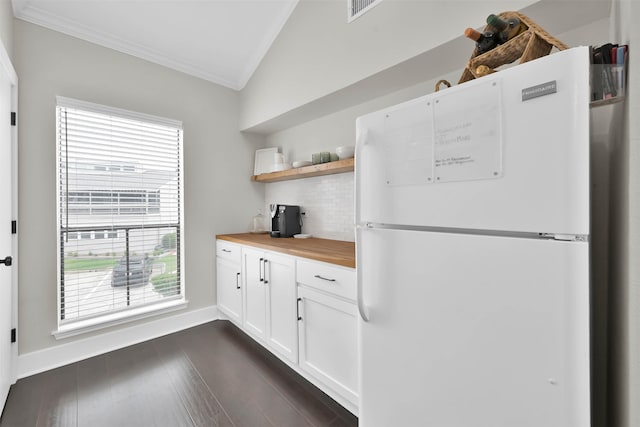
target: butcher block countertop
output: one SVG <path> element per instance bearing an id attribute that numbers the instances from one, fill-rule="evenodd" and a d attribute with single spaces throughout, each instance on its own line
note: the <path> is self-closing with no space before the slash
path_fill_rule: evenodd
<path id="1" fill-rule="evenodd" d="M 307 239 L 289 238 L 272 238 L 267 234 L 263 234 L 241 233 L 243 234 L 232 234 L 216 235 L 218 239 L 240 244 L 253 246 L 272 251 L 278 252 L 289 255 L 301 257 L 348 267 L 355 268 L 356 264 L 355 259 L 355 243 L 353 242 L 324 239 L 316 238 L 312 237 Z"/>

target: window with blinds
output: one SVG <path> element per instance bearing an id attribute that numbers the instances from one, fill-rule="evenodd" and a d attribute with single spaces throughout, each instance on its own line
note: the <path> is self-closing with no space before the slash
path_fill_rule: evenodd
<path id="1" fill-rule="evenodd" d="M 184 301 L 182 265 L 182 209 L 183 205 L 182 156 L 182 122 L 127 111 L 66 98 L 57 97 L 57 166 L 59 259 L 58 304 L 60 326 L 91 319 L 111 318 L 117 312 L 122 318 L 130 311 L 144 307 L 164 306 L 170 300 Z"/>

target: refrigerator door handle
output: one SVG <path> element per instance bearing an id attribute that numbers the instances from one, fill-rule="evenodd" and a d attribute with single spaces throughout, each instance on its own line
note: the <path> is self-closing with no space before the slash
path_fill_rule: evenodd
<path id="1" fill-rule="evenodd" d="M 367 134 L 367 129 L 360 129 L 358 126 L 357 130 L 354 159 L 355 159 L 354 170 L 355 183 L 360 182 L 360 169 L 357 164 L 364 146 L 366 144 Z M 356 224 L 360 223 L 361 219 L 360 211 L 361 211 L 359 196 L 357 193 L 355 196 L 355 212 Z"/>
<path id="2" fill-rule="evenodd" d="M 364 322 L 368 322 L 370 321 L 368 310 L 364 303 L 363 296 L 362 269 L 357 267 L 362 265 L 361 252 L 356 245 L 356 275 L 357 279 L 356 283 L 357 287 L 357 298 L 356 298 L 358 310 L 361 317 Z M 356 241 L 361 242 L 362 234 L 362 229 L 358 226 L 356 229 Z"/>

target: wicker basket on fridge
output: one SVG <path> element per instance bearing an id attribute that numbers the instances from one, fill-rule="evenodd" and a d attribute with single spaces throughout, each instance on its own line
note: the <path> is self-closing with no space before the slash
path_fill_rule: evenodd
<path id="1" fill-rule="evenodd" d="M 517 12 L 506 11 L 497 15 L 505 20 L 515 16 L 528 27 L 525 31 L 503 44 L 498 46 L 491 50 L 480 55 L 474 50 L 458 83 L 463 83 L 494 71 L 497 67 L 508 64 L 520 59 L 519 63 L 523 63 L 549 54 L 553 47 L 563 51 L 569 47 L 555 38 L 526 16 Z M 487 25 L 483 31 L 497 31 L 494 27 Z"/>

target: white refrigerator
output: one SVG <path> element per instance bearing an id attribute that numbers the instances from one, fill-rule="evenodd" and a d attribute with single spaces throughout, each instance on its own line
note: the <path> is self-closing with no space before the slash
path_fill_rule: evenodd
<path id="1" fill-rule="evenodd" d="M 358 118 L 356 152 L 356 239 L 359 322 L 360 426 L 569 427 L 590 425 L 590 267 L 589 48 L 581 47 L 561 52 Z"/>

